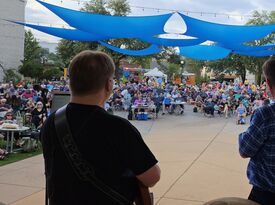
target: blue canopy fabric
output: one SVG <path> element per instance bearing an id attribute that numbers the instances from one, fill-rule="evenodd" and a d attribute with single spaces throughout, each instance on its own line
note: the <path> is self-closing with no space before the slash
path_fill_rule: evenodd
<path id="1" fill-rule="evenodd" d="M 64 8 L 50 4 L 37 0 L 41 4 L 57 15 L 71 26 L 78 29 L 83 31 L 105 36 L 108 36 L 112 38 L 135 38 L 147 36 L 152 36 L 157 35 L 164 32 L 164 25 L 172 15 L 172 13 L 163 15 L 151 16 L 134 17 L 130 16 L 111 16 L 105 15 L 95 14 L 73 10 Z"/>
<path id="2" fill-rule="evenodd" d="M 261 51 L 247 52 L 237 52 L 239 51 L 233 52 L 240 55 L 250 56 L 261 57 L 275 55 L 275 50 L 259 50 Z"/>
<path id="3" fill-rule="evenodd" d="M 151 37 L 143 37 L 139 39 L 145 42 L 161 46 L 174 46 L 172 47 L 179 46 L 191 46 L 200 44 L 204 42 L 205 40 L 194 38 L 196 39 L 171 39 L 167 38 Z"/>
<path id="4" fill-rule="evenodd" d="M 232 51 L 215 45 L 210 46 L 206 45 L 196 45 L 194 46 L 180 47 L 180 52 L 179 54 L 183 56 L 197 60 L 216 60 L 224 58 L 228 56 L 231 52 Z"/>
<path id="5" fill-rule="evenodd" d="M 151 46 L 142 50 L 131 50 L 123 49 L 116 47 L 104 42 L 100 41 L 99 42 L 100 44 L 110 49 L 119 53 L 131 56 L 145 56 L 154 54 L 159 53 L 162 51 L 159 47 L 155 45 L 151 45 Z"/>
<path id="6" fill-rule="evenodd" d="M 180 13 L 179 14 L 184 20 L 187 27 L 186 35 L 208 40 L 214 41 L 220 43 L 235 43 L 233 44 L 244 42 L 260 39 L 275 31 L 275 24 L 270 25 L 256 26 L 246 26 L 228 25 L 213 23 L 193 18 Z"/>
<path id="7" fill-rule="evenodd" d="M 42 26 L 31 24 L 18 22 L 14 22 L 14 23 L 29 27 L 48 34 L 51 35 L 68 40 L 73 40 L 77 41 L 90 42 L 94 41 L 105 40 L 109 39 L 108 37 L 104 37 L 102 36 L 96 35 L 78 30 L 74 29 L 57 28 L 53 27 Z"/>
<path id="8" fill-rule="evenodd" d="M 265 50 L 272 48 L 275 48 L 275 44 L 268 44 L 260 46 L 251 46 L 240 44 L 232 44 L 228 45 L 222 44 L 218 44 L 219 46 L 229 49 L 236 51 L 245 52 L 251 52 Z"/>

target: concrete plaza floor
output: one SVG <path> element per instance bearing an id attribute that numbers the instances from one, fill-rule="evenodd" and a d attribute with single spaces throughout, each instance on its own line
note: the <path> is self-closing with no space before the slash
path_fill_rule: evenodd
<path id="1" fill-rule="evenodd" d="M 182 116 L 173 116 L 169 115 L 161 116 L 156 120 L 146 121 L 134 121 L 132 122 L 141 132 L 146 142 L 158 159 L 162 172 L 161 181 L 152 190 L 155 196 L 155 204 L 162 205 L 199 205 L 205 202 L 216 198 L 232 196 L 246 198 L 251 188 L 246 177 L 246 168 L 248 161 L 241 158 L 238 153 L 238 134 L 246 129 L 247 126 L 236 125 L 235 118 L 224 119 L 218 116 L 214 118 L 207 118 L 199 113 L 192 113 L 191 107 L 187 106 L 186 113 Z M 44 205 L 44 187 L 43 164 L 42 156 L 38 156 L 9 165 L 0 168 L 0 201 L 6 204 L 19 205 Z"/>

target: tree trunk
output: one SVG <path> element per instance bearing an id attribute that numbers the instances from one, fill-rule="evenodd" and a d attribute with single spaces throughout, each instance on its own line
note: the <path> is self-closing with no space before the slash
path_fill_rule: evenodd
<path id="1" fill-rule="evenodd" d="M 123 74 L 121 69 L 120 66 L 120 60 L 124 58 L 125 56 L 126 55 L 122 55 L 116 58 L 113 58 L 113 59 L 115 66 L 115 77 L 118 82 L 119 82 L 121 77 L 122 77 L 122 73 Z"/>
<path id="2" fill-rule="evenodd" d="M 242 82 L 244 83 L 246 79 L 246 68 L 244 67 L 243 66 L 241 74 Z"/>
<path id="3" fill-rule="evenodd" d="M 262 77 L 262 71 L 257 71 L 255 78 L 256 76 L 256 83 L 257 85 L 261 85 Z"/>
<path id="4" fill-rule="evenodd" d="M 115 79 L 119 82 L 121 77 L 120 62 L 120 60 L 116 60 L 114 61 L 115 67 Z"/>

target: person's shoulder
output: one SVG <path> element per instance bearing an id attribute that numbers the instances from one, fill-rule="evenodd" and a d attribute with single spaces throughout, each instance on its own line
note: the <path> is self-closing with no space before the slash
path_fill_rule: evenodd
<path id="1" fill-rule="evenodd" d="M 106 120 L 107 120 L 120 125 L 131 126 L 133 125 L 129 122 L 129 121 L 122 117 L 115 115 L 107 113 L 106 114 Z"/>
<path id="2" fill-rule="evenodd" d="M 124 131 L 125 132 L 132 132 L 139 133 L 139 132 L 135 126 L 128 120 L 122 117 L 116 115 L 108 114 L 106 120 L 106 122 L 112 124 L 117 128 Z"/>
<path id="3" fill-rule="evenodd" d="M 270 105 L 262 106 L 258 108 L 254 111 L 254 115 L 255 115 L 260 118 L 262 118 L 262 120 L 267 120 L 271 118 L 274 118 L 275 116 L 275 104 L 268 104 Z"/>

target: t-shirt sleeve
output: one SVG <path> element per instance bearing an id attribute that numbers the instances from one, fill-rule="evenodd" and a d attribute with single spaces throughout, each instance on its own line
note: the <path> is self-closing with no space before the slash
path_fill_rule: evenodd
<path id="1" fill-rule="evenodd" d="M 143 173 L 158 163 L 157 159 L 155 157 L 143 140 L 140 133 L 139 132 L 135 127 L 130 124 L 124 130 L 123 134 L 123 138 L 120 144 L 120 152 L 122 156 L 121 156 L 125 164 L 130 170 L 134 172 L 135 175 L 139 175 Z"/>

